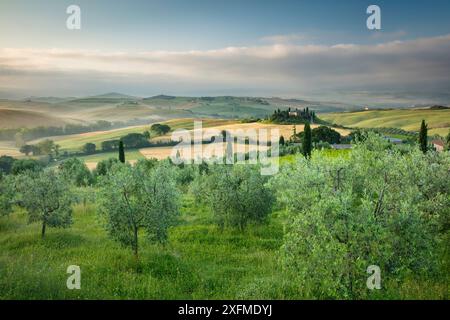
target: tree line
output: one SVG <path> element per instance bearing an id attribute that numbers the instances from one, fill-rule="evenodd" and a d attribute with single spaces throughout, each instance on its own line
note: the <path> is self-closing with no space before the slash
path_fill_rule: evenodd
<path id="1" fill-rule="evenodd" d="M 172 129 L 169 126 L 164 124 L 154 124 L 147 130 L 142 133 L 130 133 L 118 139 L 108 140 L 101 142 L 100 149 L 97 149 L 97 145 L 91 142 L 85 143 L 80 149 L 80 151 L 71 155 L 90 155 L 99 152 L 110 152 L 118 149 L 121 140 L 125 147 L 130 149 L 147 147 L 172 146 L 178 143 L 174 141 L 164 141 L 150 142 L 150 138 L 166 134 Z M 60 151 L 61 147 L 52 140 L 48 139 L 44 140 L 32 145 L 28 144 L 22 144 L 20 148 L 20 152 L 26 155 L 40 156 L 44 155 L 53 158 L 66 157 L 70 156 L 69 152 L 65 151 L 62 154 Z"/>
<path id="2" fill-rule="evenodd" d="M 108 130 L 126 125 L 124 123 L 118 122 L 114 123 L 102 120 L 100 120 L 92 124 L 87 125 L 83 124 L 67 124 L 63 126 L 58 127 L 54 126 L 40 126 L 32 128 L 24 128 L 4 129 L 0 129 L 0 140 L 23 140 L 24 142 L 45 137 L 66 135 L 84 133 L 88 132 L 104 130 Z"/>
<path id="3" fill-rule="evenodd" d="M 295 123 L 299 124 L 308 122 L 311 123 L 315 122 L 319 120 L 315 112 L 311 110 L 307 107 L 303 109 L 293 109 L 289 108 L 285 110 L 281 110 L 279 109 L 275 110 L 273 114 L 268 119 L 273 123 L 284 124 Z"/>

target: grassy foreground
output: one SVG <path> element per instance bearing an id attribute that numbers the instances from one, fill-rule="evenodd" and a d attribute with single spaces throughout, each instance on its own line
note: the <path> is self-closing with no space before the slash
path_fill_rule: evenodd
<path id="1" fill-rule="evenodd" d="M 12 216 L 0 218 L 0 299 L 302 299 L 302 288 L 294 287 L 290 282 L 290 276 L 281 269 L 278 263 L 278 253 L 283 237 L 283 224 L 279 213 L 273 213 L 268 223 L 261 226 L 249 226 L 245 232 L 227 230 L 221 231 L 213 224 L 211 213 L 205 208 L 196 206 L 191 198 L 186 196 L 183 201 L 182 214 L 179 225 L 171 229 L 167 246 L 148 244 L 142 237 L 139 263 L 135 260 L 129 248 L 124 248 L 110 239 L 102 227 L 93 205 L 75 207 L 73 226 L 69 229 L 49 229 L 45 239 L 40 238 L 40 224 L 26 224 L 26 214 L 22 211 L 16 211 Z M 372 298 L 443 299 L 446 295 L 446 288 L 443 284 L 425 283 L 412 279 L 400 287 L 393 283 L 385 283 L 386 290 L 374 292 Z M 66 283 L 68 276 L 66 270 L 69 265 L 81 266 L 81 290 L 67 290 Z"/>
<path id="2" fill-rule="evenodd" d="M 136 262 L 130 250 L 122 247 L 108 238 L 96 214 L 94 206 L 76 206 L 74 214 L 74 223 L 71 229 L 49 229 L 45 239 L 41 239 L 39 235 L 40 226 L 36 224 L 27 225 L 25 214 L 19 211 L 7 218 L 0 218 L 0 299 L 97 299 L 181 299 L 210 298 L 252 298 L 265 297 L 269 298 L 284 297 L 273 285 L 283 280 L 276 266 L 276 250 L 280 247 L 282 239 L 282 225 L 275 219 L 266 226 L 251 227 L 244 233 L 229 231 L 221 231 L 211 223 L 209 213 L 200 208 L 195 208 L 191 199 L 185 199 L 180 224 L 171 230 L 169 243 L 165 246 L 147 244 L 145 239 L 141 239 L 140 261 Z M 69 265 L 79 265 L 81 269 L 81 290 L 67 290 L 66 285 L 67 275 L 66 270 Z M 264 293 L 262 283 L 267 283 L 268 292 Z"/>

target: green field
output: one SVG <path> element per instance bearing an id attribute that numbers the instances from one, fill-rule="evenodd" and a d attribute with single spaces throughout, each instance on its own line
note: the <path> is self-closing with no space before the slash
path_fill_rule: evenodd
<path id="1" fill-rule="evenodd" d="M 148 242 L 142 231 L 139 236 L 139 258 L 135 257 L 130 247 L 124 247 L 110 237 L 105 230 L 104 221 L 99 212 L 100 197 L 95 197 L 99 185 L 83 188 L 71 186 L 73 190 L 83 191 L 79 195 L 88 195 L 90 200 L 73 205 L 73 225 L 68 229 L 48 228 L 45 237 L 41 237 L 41 222 L 29 223 L 28 214 L 17 206 L 9 216 L 0 216 L 0 299 L 302 299 L 309 298 L 305 285 L 294 280 L 296 275 L 281 263 L 286 251 L 287 230 L 292 230 L 292 218 L 297 214 L 279 202 L 275 203 L 266 220 L 258 224 L 251 223 L 243 229 L 229 227 L 219 228 L 212 207 L 199 202 L 189 190 L 189 184 L 179 184 L 181 199 L 180 214 L 175 224 L 169 229 L 168 242 L 164 244 Z M 406 272 L 400 283 L 394 275 L 383 277 L 383 290 L 364 291 L 364 299 L 448 299 L 448 287 L 438 270 L 427 277 Z M 291 181 L 298 182 L 303 173 L 291 170 L 302 163 L 303 155 L 289 155 L 281 158 L 281 163 L 286 165 L 280 173 L 286 177 L 282 186 L 273 185 L 292 197 L 292 189 L 281 189 Z M 66 270 L 69 265 L 81 266 L 81 290 L 68 290 L 66 284 L 68 275 Z M 355 150 L 326 150 L 314 153 L 312 158 L 323 156 L 333 161 L 339 157 L 348 160 Z M 84 161 L 93 162 L 117 154 L 106 154 L 83 157 Z M 137 151 L 127 152 L 127 159 L 140 157 Z M 323 272 L 329 267 L 320 263 L 312 266 Z M 445 201 L 438 197 L 435 203 L 437 209 Z M 311 259 L 306 252 L 297 259 Z M 360 284 L 365 287 L 365 269 L 361 273 L 364 279 Z M 296 173 L 291 178 L 284 169 Z M 310 236 L 306 232 L 299 239 Z M 447 256 L 438 256 L 444 261 Z M 330 241 L 326 238 L 320 241 Z"/>
<path id="2" fill-rule="evenodd" d="M 90 132 L 88 133 L 70 135 L 50 137 L 45 138 L 32 141 L 28 142 L 31 144 L 34 144 L 45 139 L 51 139 L 56 143 L 60 145 L 62 150 L 73 151 L 80 151 L 83 145 L 87 143 L 95 143 L 98 149 L 101 147 L 101 142 L 108 140 L 120 139 L 122 137 L 130 133 L 141 133 L 147 129 L 148 129 L 148 126 L 134 126 L 125 128 L 107 131 Z"/>
<path id="3" fill-rule="evenodd" d="M 130 133 L 142 133 L 148 129 L 149 131 L 151 124 L 143 126 L 135 126 L 107 131 L 102 131 L 79 134 L 64 136 L 51 137 L 47 138 L 60 145 L 62 150 L 73 151 L 80 151 L 83 145 L 87 143 L 92 143 L 96 144 L 97 148 L 101 148 L 101 142 L 108 140 L 116 140 Z M 182 118 L 184 119 L 168 120 L 170 121 L 161 122 L 169 125 L 172 130 L 181 129 L 191 130 L 194 126 L 194 119 L 190 119 Z M 211 127 L 234 123 L 237 121 L 217 119 L 196 119 L 198 120 L 202 120 L 203 127 Z M 39 139 L 28 143 L 32 144 L 36 143 L 44 139 Z M 160 138 L 156 137 L 152 140 L 157 140 Z"/>
<path id="4" fill-rule="evenodd" d="M 78 158 L 82 160 L 85 162 L 97 162 L 111 158 L 117 158 L 118 156 L 118 152 L 106 152 L 104 153 L 100 153 L 92 155 L 84 156 Z M 140 150 L 127 150 L 126 153 L 126 160 L 131 160 L 129 161 L 143 159 L 146 158 L 138 151 Z"/>
<path id="5" fill-rule="evenodd" d="M 282 225 L 276 215 L 268 225 L 250 227 L 245 233 L 226 230 L 222 232 L 211 222 L 210 212 L 195 206 L 192 199 L 186 198 L 183 204 L 181 222 L 170 231 L 170 242 L 165 246 L 147 244 L 142 238 L 140 261 L 137 265 L 130 249 L 122 247 L 108 237 L 98 220 L 94 206 L 76 207 L 73 227 L 67 230 L 51 229 L 44 240 L 39 237 L 39 224 L 27 225 L 24 212 L 16 212 L 12 217 L 0 219 L 0 267 L 0 299 L 38 299 L 88 298 L 93 299 L 136 299 L 257 298 L 282 298 L 288 295 L 281 288 L 289 280 L 283 278 L 283 273 L 277 268 L 276 253 L 282 242 Z M 67 290 L 66 285 L 66 267 L 73 264 L 80 265 L 82 272 L 82 290 Z"/>
<path id="6" fill-rule="evenodd" d="M 0 218 L 0 299 L 302 299 L 302 288 L 293 285 L 288 274 L 283 271 L 278 262 L 279 249 L 283 242 L 283 220 L 278 212 L 273 213 L 267 225 L 250 226 L 243 232 L 235 230 L 220 230 L 213 222 L 212 214 L 208 209 L 196 205 L 191 197 L 186 196 L 183 201 L 182 214 L 178 225 L 170 230 L 169 243 L 165 245 L 148 244 L 141 236 L 139 262 L 136 261 L 130 249 L 121 246 L 107 235 L 92 204 L 75 206 L 74 223 L 70 229 L 49 229 L 45 239 L 40 238 L 40 223 L 28 224 L 25 212 L 18 210 L 11 216 Z M 374 292 L 372 298 L 407 298 L 413 295 L 415 299 L 440 299 L 446 295 L 446 287 L 436 283 L 420 284 L 413 280 L 399 288 L 393 283 L 383 285 L 392 288 L 381 293 Z M 81 290 L 68 290 L 66 286 L 67 275 L 66 270 L 69 265 L 78 265 L 81 269 Z"/>
<path id="7" fill-rule="evenodd" d="M 423 119 L 428 123 L 429 135 L 438 134 L 445 137 L 448 133 L 450 128 L 450 109 L 437 110 L 427 109 L 394 109 L 392 110 L 374 110 L 355 112 L 321 114 L 320 117 L 325 120 L 333 123 L 349 127 L 362 128 L 378 128 L 383 127 L 398 128 L 409 131 L 419 131 L 420 125 Z"/>

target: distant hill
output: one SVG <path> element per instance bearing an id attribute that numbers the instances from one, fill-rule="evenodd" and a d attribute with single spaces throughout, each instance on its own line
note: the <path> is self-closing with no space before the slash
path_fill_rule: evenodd
<path id="1" fill-rule="evenodd" d="M 0 108 L 0 129 L 6 129 L 20 127 L 25 127 L 29 128 L 41 126 L 61 126 L 65 124 L 65 122 L 63 119 L 49 115 L 49 114 L 38 112 L 26 110 L 20 110 L 4 109 Z"/>
<path id="2" fill-rule="evenodd" d="M 111 92 L 105 94 L 97 95 L 89 97 L 87 98 L 99 98 L 120 99 L 129 99 L 134 100 L 141 99 L 137 97 L 124 94 L 115 92 Z"/>
<path id="3" fill-rule="evenodd" d="M 109 93 L 98 95 L 85 97 L 77 98 L 71 100 L 68 102 L 77 103 L 113 103 L 123 101 L 133 101 L 140 100 L 140 98 L 119 93 L 111 92 L 113 93 Z"/>
<path id="4" fill-rule="evenodd" d="M 174 96 L 162 95 L 158 95 L 156 96 L 151 97 L 142 99 L 145 100 L 155 100 L 159 99 L 166 100 L 173 100 L 177 98 Z"/>
<path id="5" fill-rule="evenodd" d="M 446 106 L 438 105 L 432 105 L 434 106 L 430 106 L 429 109 L 432 110 L 441 110 L 450 109 L 450 107 Z"/>
<path id="6" fill-rule="evenodd" d="M 214 118 L 229 119 L 264 118 L 273 114 L 275 110 L 300 109 L 306 108 L 319 114 L 334 112 L 352 111 L 361 110 L 362 106 L 351 105 L 338 102 L 320 101 L 313 101 L 304 99 L 269 97 L 223 96 L 203 96 L 199 97 L 175 96 L 162 94 L 144 98 L 113 92 L 103 94 L 76 98 L 46 97 L 33 97 L 23 100 L 0 100 L 0 108 L 23 111 L 27 110 L 47 115 L 51 118 L 62 119 L 66 122 L 79 123 L 86 123 L 101 120 L 125 123 L 135 125 L 158 121 L 180 118 Z M 27 121 L 19 121 L 7 124 L 12 127 L 16 127 Z M 51 121 L 47 123 L 55 123 Z"/>
<path id="7" fill-rule="evenodd" d="M 62 102 L 72 100 L 77 98 L 73 97 L 68 97 L 64 98 L 58 97 L 32 97 L 34 96 L 24 99 L 25 102 L 34 102 L 53 103 L 60 103 Z"/>

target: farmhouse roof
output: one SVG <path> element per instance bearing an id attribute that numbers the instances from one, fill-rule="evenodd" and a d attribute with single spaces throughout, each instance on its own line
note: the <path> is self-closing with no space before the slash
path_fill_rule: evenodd
<path id="1" fill-rule="evenodd" d="M 444 147 L 444 142 L 441 140 L 432 140 L 432 144 L 442 146 L 440 147 Z"/>

